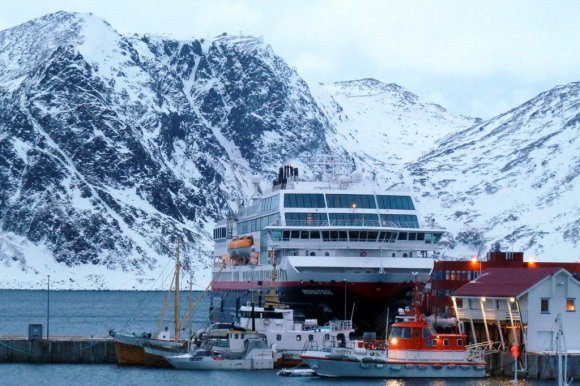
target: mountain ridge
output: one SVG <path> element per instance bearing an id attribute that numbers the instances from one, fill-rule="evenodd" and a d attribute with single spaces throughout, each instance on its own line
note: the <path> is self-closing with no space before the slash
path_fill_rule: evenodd
<path id="1" fill-rule="evenodd" d="M 370 78 L 310 86 L 260 38 L 224 34 L 210 39 L 182 41 L 151 35 L 121 35 L 108 23 L 92 15 L 59 12 L 0 32 L 0 184 L 0 263 L 11 273 L 0 280 L 0 288 L 42 287 L 43 273 L 50 273 L 57 288 L 151 288 L 154 277 L 166 271 L 174 253 L 174 237 L 179 234 L 184 240 L 185 267 L 194 271 L 201 289 L 210 279 L 211 230 L 217 219 L 248 202 L 253 193 L 252 176 L 261 175 L 263 181 L 271 180 L 280 164 L 294 162 L 305 178 L 318 174 L 310 159 L 323 154 L 340 155 L 368 177 L 389 186 L 412 185 L 424 217 L 437 216 L 450 230 L 447 255 L 471 254 L 473 247 L 460 241 L 458 234 L 472 227 L 486 233 L 486 241 L 546 254 L 564 241 L 561 250 L 572 257 L 578 242 L 579 214 L 573 198 L 580 166 L 577 137 L 579 101 L 576 82 L 550 90 L 501 115 L 484 121 L 451 113 L 441 106 L 425 101 L 402 86 Z M 526 182 L 517 175 L 527 176 L 536 195 L 506 203 L 497 197 L 524 196 L 513 188 Z M 547 208 L 539 211 L 555 225 L 531 218 L 531 209 L 543 203 Z M 556 121 L 558 112 L 567 120 Z M 45 39 L 32 39 L 42 33 Z"/>

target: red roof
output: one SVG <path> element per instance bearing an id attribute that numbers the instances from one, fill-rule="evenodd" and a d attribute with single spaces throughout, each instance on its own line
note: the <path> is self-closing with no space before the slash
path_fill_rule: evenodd
<path id="1" fill-rule="evenodd" d="M 524 293 L 532 287 L 547 277 L 556 273 L 564 269 L 560 267 L 537 267 L 533 268 L 489 268 L 482 272 L 481 276 L 473 280 L 462 286 L 452 293 L 452 296 L 503 297 L 515 297 Z"/>

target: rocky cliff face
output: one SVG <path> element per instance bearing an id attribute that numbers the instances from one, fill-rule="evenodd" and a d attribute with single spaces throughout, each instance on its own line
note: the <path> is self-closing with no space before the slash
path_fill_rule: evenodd
<path id="1" fill-rule="evenodd" d="M 307 176 L 316 172 L 309 161 L 315 155 L 336 154 L 350 160 L 356 168 L 388 185 L 411 182 L 422 203 L 419 209 L 434 216 L 454 233 L 474 227 L 485 232 L 487 242 L 521 243 L 521 248 L 548 253 L 561 244 L 573 249 L 578 243 L 577 175 L 580 165 L 578 158 L 578 83 L 556 88 L 507 113 L 485 122 L 453 114 L 396 85 L 368 79 L 310 87 L 258 38 L 223 35 L 208 40 L 178 41 L 152 36 L 121 36 L 106 22 L 94 16 L 58 12 L 0 33 L 0 265 L 7 274 L 0 277 L 0 287 L 43 287 L 47 273 L 52 275 L 53 285 L 62 288 L 160 288 L 154 278 L 170 271 L 175 236 L 183 238 L 185 262 L 195 273 L 199 288 L 209 279 L 210 232 L 216 220 L 251 197 L 251 175 L 271 179 L 279 165 L 293 160 Z"/>

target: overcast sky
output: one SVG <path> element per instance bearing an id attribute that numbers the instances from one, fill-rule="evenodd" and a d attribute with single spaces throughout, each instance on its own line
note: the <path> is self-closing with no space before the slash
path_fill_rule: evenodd
<path id="1" fill-rule="evenodd" d="M 216 35 L 223 32 L 260 36 L 271 45 L 275 52 L 291 65 L 309 82 L 329 82 L 370 77 L 399 84 L 427 100 L 438 103 L 455 113 L 486 118 L 504 112 L 557 85 L 580 80 L 580 1 L 518 1 L 466 0 L 462 1 L 314 0 L 213 0 L 209 1 L 189 0 L 0 0 L 0 30 L 12 27 L 45 14 L 58 11 L 90 12 L 105 19 L 121 33 L 147 33 L 167 35 L 182 40 Z"/>

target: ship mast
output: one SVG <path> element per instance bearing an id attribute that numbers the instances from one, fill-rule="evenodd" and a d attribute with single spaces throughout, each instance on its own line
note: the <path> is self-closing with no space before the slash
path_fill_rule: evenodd
<path id="1" fill-rule="evenodd" d="M 277 274 L 276 265 L 277 261 L 276 260 L 275 251 L 268 251 L 271 255 L 270 260 L 272 267 L 271 281 L 270 285 L 269 292 L 265 295 L 264 308 L 272 307 L 273 308 L 287 308 L 287 305 L 281 303 L 279 298 L 276 292 L 276 286 Z"/>
<path id="2" fill-rule="evenodd" d="M 174 336 L 174 340 L 177 341 L 179 340 L 179 333 L 180 329 L 179 318 L 179 290 L 180 286 L 179 282 L 180 270 L 180 241 L 177 237 L 176 258 L 175 276 L 174 281 L 175 281 L 174 314 L 174 325 L 175 331 Z"/>

